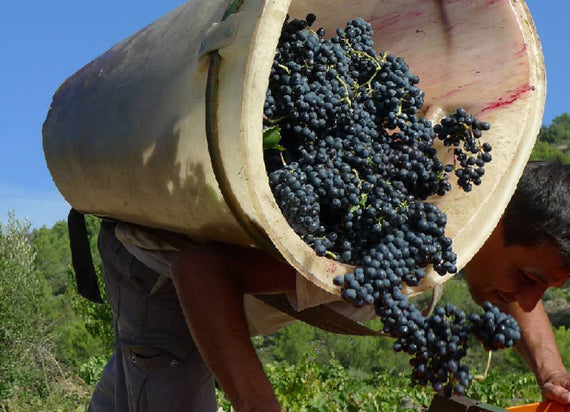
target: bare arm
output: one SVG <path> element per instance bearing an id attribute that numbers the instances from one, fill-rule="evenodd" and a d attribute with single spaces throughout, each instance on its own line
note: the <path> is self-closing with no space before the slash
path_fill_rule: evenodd
<path id="1" fill-rule="evenodd" d="M 171 272 L 190 331 L 206 363 L 237 411 L 281 411 L 269 382 L 258 359 L 250 339 L 243 307 L 243 295 L 295 291 L 295 270 L 285 263 L 276 260 L 262 251 L 219 244 L 208 244 L 190 251 L 171 267 Z"/>
<path id="2" fill-rule="evenodd" d="M 549 319 L 540 300 L 533 310 L 525 313 L 516 302 L 502 307 L 504 311 L 511 314 L 517 321 L 521 329 L 521 339 L 517 345 L 516 350 L 530 367 L 536 377 L 544 398 L 558 401 L 565 404 L 570 403 L 570 377 L 563 363 L 557 346 Z"/>

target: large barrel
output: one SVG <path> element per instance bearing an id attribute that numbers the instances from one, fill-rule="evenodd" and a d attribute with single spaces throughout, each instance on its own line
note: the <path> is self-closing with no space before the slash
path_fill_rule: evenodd
<path id="1" fill-rule="evenodd" d="M 376 48 L 404 57 L 425 91 L 425 116 L 434 121 L 461 106 L 493 126 L 484 139 L 492 144 L 494 161 L 487 166 L 484 182 L 468 194 L 455 187 L 447 196 L 427 199 L 446 211 L 448 218 L 446 234 L 453 238 L 459 269 L 466 264 L 487 238 L 501 217 L 531 152 L 541 122 L 545 96 L 545 73 L 539 41 L 526 5 L 520 0 L 246 0 L 239 2 L 192 0 L 122 41 L 66 80 L 56 93 L 43 128 L 43 141 L 46 161 L 55 183 L 67 201 L 79 211 L 186 234 L 196 239 L 262 247 L 276 251 L 308 279 L 329 292 L 339 293 L 331 278 L 346 271 L 346 266 L 319 256 L 291 230 L 273 198 L 265 171 L 262 143 L 263 106 L 271 66 L 285 15 L 302 18 L 310 12 L 317 14 L 317 24 L 331 33 L 355 17 L 362 17 L 373 25 Z M 418 288 L 405 290 L 410 295 L 447 280 L 431 271 Z M 445 147 L 437 149 L 444 161 L 449 155 Z"/>

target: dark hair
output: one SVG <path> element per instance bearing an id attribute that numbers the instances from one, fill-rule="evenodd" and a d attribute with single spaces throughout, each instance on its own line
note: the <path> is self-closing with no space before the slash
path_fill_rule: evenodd
<path id="1" fill-rule="evenodd" d="M 551 239 L 566 258 L 566 264 L 570 268 L 570 165 L 557 162 L 540 162 L 529 162 L 525 168 L 516 190 L 508 205 L 504 214 L 503 221 L 506 246 L 516 244 L 526 246 L 536 246 Z"/>

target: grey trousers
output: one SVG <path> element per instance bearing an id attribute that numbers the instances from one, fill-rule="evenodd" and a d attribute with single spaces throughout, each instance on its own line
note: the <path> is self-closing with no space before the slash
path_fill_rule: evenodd
<path id="1" fill-rule="evenodd" d="M 95 388 L 88 410 L 90 412 L 143 412 L 182 411 L 211 412 L 216 411 L 214 378 L 201 357 L 191 337 L 173 285 L 170 280 L 155 288 L 159 275 L 132 256 L 122 245 L 115 236 L 113 223 L 103 221 L 101 227 L 98 244 L 102 260 L 106 291 L 114 314 L 116 350 L 103 370 L 102 378 Z"/>

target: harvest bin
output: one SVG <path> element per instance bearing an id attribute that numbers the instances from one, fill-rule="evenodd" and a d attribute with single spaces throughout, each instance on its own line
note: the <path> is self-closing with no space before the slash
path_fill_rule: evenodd
<path id="1" fill-rule="evenodd" d="M 338 294 L 340 289 L 333 285 L 332 277 L 346 272 L 346 266 L 324 257 L 318 257 L 291 229 L 273 199 L 263 161 L 262 136 L 263 105 L 274 53 L 286 14 L 303 19 L 309 11 L 317 15 L 316 27 L 324 27 L 329 35 L 355 17 L 362 17 L 373 25 L 377 49 L 404 57 L 425 92 L 425 116 L 433 122 L 460 106 L 493 126 L 483 140 L 492 143 L 494 161 L 487 165 L 483 184 L 466 194 L 456 186 L 446 196 L 429 198 L 448 214 L 447 236 L 453 238 L 459 269 L 468 262 L 497 224 L 527 161 L 541 123 L 545 96 L 545 74 L 540 46 L 531 17 L 523 0 L 246 0 L 241 3 L 216 0 L 191 0 L 118 44 L 66 80 L 55 95 L 42 131 L 46 161 L 55 183 L 67 201 L 79 211 L 186 234 L 195 239 L 276 249 L 296 270 L 322 289 Z M 419 287 L 405 291 L 411 295 L 447 280 L 431 271 Z M 443 162 L 449 161 L 447 149 L 440 147 L 439 155 Z"/>

